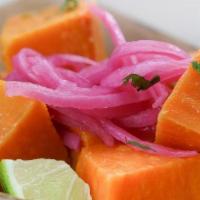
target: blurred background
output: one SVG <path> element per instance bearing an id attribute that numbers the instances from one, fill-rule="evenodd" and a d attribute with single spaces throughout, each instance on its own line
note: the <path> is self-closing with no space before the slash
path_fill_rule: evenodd
<path id="1" fill-rule="evenodd" d="M 187 42 L 195 46 L 200 46 L 200 0 L 100 0 L 98 1 L 107 6 L 116 10 L 124 15 L 127 15 L 144 23 L 149 26 L 157 29 L 165 33 L 182 40 Z"/>
<path id="2" fill-rule="evenodd" d="M 178 41 L 183 41 L 196 48 L 200 47 L 200 0 L 96 0 L 101 4 L 112 10 L 117 16 L 120 22 L 127 33 L 127 37 L 130 38 L 130 33 L 131 35 L 134 28 L 139 36 L 141 33 L 140 27 L 134 27 L 134 25 L 131 28 L 130 20 L 133 20 L 133 22 L 136 22 L 136 26 L 141 23 L 146 27 L 157 30 L 163 33 L 167 36 L 171 37 Z M 0 4 L 8 3 L 16 0 L 0 0 Z M 62 0 L 54 0 L 55 2 Z M 45 0 L 40 0 L 41 3 Z M 27 3 L 30 0 L 26 0 Z M 153 36 L 147 36 L 151 38 Z"/>

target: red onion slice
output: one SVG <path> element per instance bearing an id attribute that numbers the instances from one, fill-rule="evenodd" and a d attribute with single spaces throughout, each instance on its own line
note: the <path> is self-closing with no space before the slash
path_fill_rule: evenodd
<path id="1" fill-rule="evenodd" d="M 156 154 L 164 156 L 177 157 L 189 157 L 198 155 L 199 154 L 195 151 L 186 151 L 176 150 L 169 148 L 156 144 L 148 142 L 145 142 L 132 135 L 123 129 L 117 126 L 110 121 L 106 120 L 101 120 L 101 123 L 105 130 L 117 140 L 125 144 L 127 144 L 137 150 L 142 151 L 148 152 L 152 154 Z M 135 142 L 135 145 L 130 145 L 129 142 Z"/>
<path id="2" fill-rule="evenodd" d="M 82 69 L 86 68 L 87 66 L 96 65 L 97 63 L 97 62 L 88 58 L 76 55 L 70 54 L 56 54 L 48 57 L 48 61 L 53 65 L 57 67 L 64 68 L 71 68 L 75 71 L 80 71 Z"/>
<path id="3" fill-rule="evenodd" d="M 147 100 L 150 98 L 149 97 L 148 93 L 141 93 L 141 95 L 135 95 L 134 91 L 132 94 L 131 94 L 127 92 L 123 92 L 94 96 L 82 95 L 78 95 L 56 90 L 51 89 L 36 85 L 31 83 L 27 83 L 11 81 L 6 83 L 6 87 L 7 95 L 10 96 L 23 96 L 41 101 L 45 103 L 50 106 L 63 107 L 70 107 L 80 109 L 89 109 L 100 108 L 115 107 L 133 103 Z"/>
<path id="4" fill-rule="evenodd" d="M 157 117 L 159 113 L 160 109 L 156 108 L 158 109 L 148 109 L 144 111 L 140 112 L 137 114 L 132 115 L 121 119 L 119 120 L 120 124 L 124 126 L 125 127 L 135 128 L 139 128 L 151 126 L 155 125 L 157 121 Z"/>
<path id="5" fill-rule="evenodd" d="M 97 16 L 101 19 L 107 29 L 110 33 L 112 41 L 115 46 L 118 46 L 126 42 L 126 41 L 122 32 L 117 22 L 111 14 L 98 7 L 94 5 L 91 5 L 90 10 Z"/>

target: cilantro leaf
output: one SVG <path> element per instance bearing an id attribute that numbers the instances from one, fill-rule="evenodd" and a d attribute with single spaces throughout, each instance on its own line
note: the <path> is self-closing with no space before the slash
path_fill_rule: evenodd
<path id="1" fill-rule="evenodd" d="M 196 61 L 193 61 L 192 64 L 193 69 L 195 69 L 199 74 L 200 72 L 200 63 Z"/>
<path id="2" fill-rule="evenodd" d="M 160 76 L 157 75 L 152 78 L 151 80 L 147 80 L 143 77 L 139 75 L 135 74 L 131 74 L 127 76 L 123 79 L 123 83 L 126 84 L 130 82 L 131 82 L 132 85 L 136 88 L 137 88 L 138 91 L 143 90 L 145 90 L 149 88 L 160 81 Z"/>
<path id="3" fill-rule="evenodd" d="M 155 150 L 148 146 L 135 141 L 128 141 L 127 144 L 129 144 L 139 148 L 143 150 L 150 150 L 154 152 L 157 152 Z"/>
<path id="4" fill-rule="evenodd" d="M 61 5 L 61 10 L 66 11 L 66 10 L 69 11 L 74 9 L 77 8 L 78 4 L 79 6 L 79 0 L 64 0 L 64 2 L 62 6 Z"/>

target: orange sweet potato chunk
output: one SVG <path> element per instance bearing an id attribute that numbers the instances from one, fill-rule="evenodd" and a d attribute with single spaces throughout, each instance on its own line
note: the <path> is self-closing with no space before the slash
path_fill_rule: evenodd
<path id="1" fill-rule="evenodd" d="M 83 148 L 78 158 L 78 161 L 76 165 L 76 171 L 90 186 L 93 200 L 169 200 L 199 200 L 200 182 L 200 158 L 199 156 L 191 158 L 173 158 L 157 156 L 135 151 L 130 147 L 123 145 L 117 145 L 111 149 L 102 144 L 96 144 Z"/>
<path id="2" fill-rule="evenodd" d="M 88 132 L 87 132 L 77 129 L 72 130 L 79 135 L 80 135 L 82 146 L 82 147 L 86 147 L 98 144 L 103 144 L 101 140 L 96 136 L 95 135 Z M 80 154 L 80 151 L 75 151 L 71 150 L 70 152 L 69 150 L 70 159 L 72 167 L 75 168 L 76 165 Z"/>
<path id="3" fill-rule="evenodd" d="M 89 12 L 87 4 L 81 2 L 80 5 L 76 10 L 67 12 L 62 11 L 57 7 L 51 7 L 44 10 L 36 13 L 32 13 L 22 14 L 11 18 L 7 20 L 3 29 L 1 38 L 3 51 L 3 57 L 6 65 L 9 71 L 11 68 L 11 60 L 12 56 L 16 54 L 21 48 L 32 48 L 40 52 L 45 55 L 48 55 L 56 53 L 69 53 L 81 55 L 95 59 L 100 60 L 105 57 L 105 54 L 101 29 L 97 20 L 93 15 Z"/>
<path id="4" fill-rule="evenodd" d="M 45 158 L 49 158 L 61 160 L 67 160 L 67 152 L 53 126 L 50 119 L 47 108 L 44 104 L 39 102 L 26 99 L 22 97 L 9 97 L 5 96 L 4 83 L 3 81 L 0 81 L 0 159 L 26 159 Z"/>
<path id="5" fill-rule="evenodd" d="M 200 151 L 200 91 L 200 74 L 191 67 L 190 67 L 178 82 L 174 90 L 170 96 L 165 103 L 159 115 L 156 134 L 156 142 L 165 145 L 178 148 L 185 149 L 194 149 Z"/>
<path id="6" fill-rule="evenodd" d="M 83 131 L 78 130 L 77 132 L 80 136 L 82 141 L 82 145 L 85 147 L 98 144 L 101 143 L 103 143 L 100 138 L 99 138 L 95 135 L 91 133 Z"/>

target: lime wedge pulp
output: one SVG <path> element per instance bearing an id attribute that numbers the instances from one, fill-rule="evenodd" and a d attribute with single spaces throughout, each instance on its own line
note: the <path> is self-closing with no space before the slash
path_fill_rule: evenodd
<path id="1" fill-rule="evenodd" d="M 16 197 L 24 199 L 47 200 L 91 200 L 89 188 L 87 184 L 83 182 L 70 167 L 69 165 L 62 161 L 58 161 L 49 159 L 38 159 L 34 160 L 27 161 L 17 160 L 16 161 L 10 160 L 2 160 L 0 163 L 0 179 L 2 186 L 6 192 Z"/>

